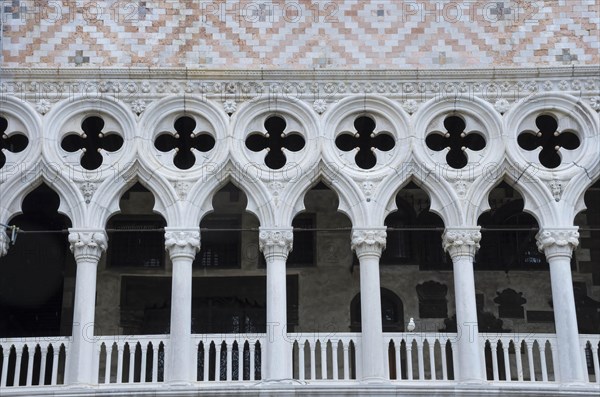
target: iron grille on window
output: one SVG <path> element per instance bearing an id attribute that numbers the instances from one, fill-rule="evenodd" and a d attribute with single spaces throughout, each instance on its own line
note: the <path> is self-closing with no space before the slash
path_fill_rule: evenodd
<path id="1" fill-rule="evenodd" d="M 211 268 L 241 268 L 241 226 L 242 228 L 241 216 L 235 215 L 209 214 L 201 225 L 201 249 L 194 262 L 194 267 Z"/>
<path id="2" fill-rule="evenodd" d="M 109 231 L 108 235 L 109 239 L 107 258 L 109 266 L 114 267 L 142 267 L 155 268 L 163 266 L 164 262 L 164 230 L 164 221 L 160 220 L 138 219 L 112 219 L 108 227 Z"/>

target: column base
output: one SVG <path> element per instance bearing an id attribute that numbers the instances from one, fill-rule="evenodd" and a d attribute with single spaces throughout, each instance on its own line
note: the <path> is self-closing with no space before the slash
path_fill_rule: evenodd
<path id="1" fill-rule="evenodd" d="M 170 387 L 177 388 L 184 388 L 191 387 L 193 384 L 194 383 L 190 381 L 180 380 L 173 380 L 171 381 L 167 381 L 167 383 Z"/>
<path id="2" fill-rule="evenodd" d="M 366 377 L 361 379 L 361 383 L 368 384 L 386 384 L 390 383 L 390 380 L 386 378 L 382 377 Z"/>

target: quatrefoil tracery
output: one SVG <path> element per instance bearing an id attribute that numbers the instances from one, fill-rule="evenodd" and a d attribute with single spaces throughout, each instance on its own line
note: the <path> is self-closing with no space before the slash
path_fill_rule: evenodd
<path id="1" fill-rule="evenodd" d="M 375 150 L 388 151 L 394 148 L 395 144 L 394 139 L 389 132 L 382 131 L 375 133 L 376 123 L 371 117 L 365 116 L 359 116 L 354 120 L 355 133 L 347 132 L 340 134 L 335 141 L 336 146 L 341 150 L 347 152 L 353 150 L 357 150 L 355 157 L 355 161 L 358 166 L 363 169 L 371 169 L 376 165 L 377 161 Z"/>
<path id="2" fill-rule="evenodd" d="M 479 151 L 484 149 L 486 143 L 482 134 L 477 131 L 473 131 L 465 132 L 466 124 L 462 118 L 457 116 L 449 116 L 444 119 L 444 126 L 447 132 L 434 131 L 427 136 L 425 142 L 428 148 L 435 151 L 441 151 L 447 148 L 446 162 L 453 168 L 460 169 L 466 166 L 469 160 L 465 150 L 469 149 L 475 151 Z"/>
<path id="3" fill-rule="evenodd" d="M 84 153 L 80 160 L 81 166 L 88 170 L 93 170 L 98 168 L 102 165 L 103 159 L 101 151 L 115 152 L 121 148 L 124 142 L 122 137 L 116 131 L 102 132 L 105 124 L 103 118 L 96 116 L 91 116 L 84 119 L 81 125 L 83 132 L 81 135 L 78 133 L 71 133 L 64 138 L 61 143 L 61 147 L 68 152 L 75 152 L 80 150 Z"/>
<path id="4" fill-rule="evenodd" d="M 174 123 L 175 133 L 169 132 L 163 132 L 155 139 L 155 146 L 159 151 L 166 152 L 173 150 L 176 152 L 173 161 L 174 165 L 181 169 L 189 169 L 195 164 L 196 158 L 193 152 L 194 149 L 203 152 L 209 152 L 215 145 L 215 140 L 211 134 L 205 131 L 195 132 L 196 126 L 196 122 L 192 117 L 184 116 L 177 119 Z"/>
<path id="5" fill-rule="evenodd" d="M 4 166 L 6 162 L 6 157 L 3 151 L 7 150 L 13 153 L 17 153 L 23 151 L 27 147 L 28 143 L 28 139 L 25 135 L 20 133 L 16 133 L 11 135 L 10 136 L 6 134 L 8 127 L 8 121 L 4 118 L 0 116 L 0 132 L 1 136 L 0 143 L 0 169 Z"/>
<path id="6" fill-rule="evenodd" d="M 538 158 L 541 164 L 548 168 L 555 168 L 559 166 L 562 160 L 559 151 L 562 148 L 569 150 L 574 150 L 580 146 L 580 140 L 574 132 L 570 131 L 559 131 L 557 121 L 553 116 L 543 114 L 537 117 L 535 121 L 538 131 L 526 130 L 521 132 L 517 139 L 519 146 L 525 150 L 530 151 L 541 148 Z"/>
<path id="7" fill-rule="evenodd" d="M 287 160 L 284 151 L 284 149 L 294 152 L 301 150 L 305 145 L 305 141 L 301 134 L 295 131 L 285 132 L 287 124 L 285 120 L 279 116 L 272 116 L 265 119 L 264 126 L 268 133 L 254 132 L 249 135 L 246 140 L 246 147 L 252 151 L 257 152 L 264 150 L 268 152 L 265 158 L 265 164 L 272 169 L 280 169 L 286 164 Z"/>

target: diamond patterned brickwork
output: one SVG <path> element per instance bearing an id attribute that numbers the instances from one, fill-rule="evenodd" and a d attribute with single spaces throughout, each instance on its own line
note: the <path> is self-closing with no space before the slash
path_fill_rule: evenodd
<path id="1" fill-rule="evenodd" d="M 564 0 L 552 1 L 506 0 L 483 1 L 471 0 L 448 1 L 430 0 L 399 1 L 383 0 L 372 2 L 331 0 L 294 1 L 250 1 L 232 2 L 199 0 L 175 1 L 110 0 L 93 2 L 70 0 L 45 1 L 39 0 L 4 0 L 2 4 L 4 15 L 3 66 L 8 67 L 106 66 L 241 68 L 344 68 L 348 69 L 431 68 L 460 68 L 516 66 L 591 65 L 600 63 L 600 3 L 596 0 Z"/>

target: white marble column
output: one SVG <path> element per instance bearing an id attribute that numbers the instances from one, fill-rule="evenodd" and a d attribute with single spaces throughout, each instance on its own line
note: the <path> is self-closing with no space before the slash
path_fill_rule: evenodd
<path id="1" fill-rule="evenodd" d="M 478 383 L 484 381 L 485 369 L 482 360 L 483 355 L 478 334 L 478 326 L 473 263 L 476 252 L 480 246 L 481 234 L 478 227 L 472 228 L 457 228 L 447 227 L 443 235 L 443 247 L 451 256 L 453 264 L 457 329 L 457 352 L 459 371 L 458 381 L 464 383 Z"/>
<path id="2" fill-rule="evenodd" d="M 388 380 L 388 375 L 385 370 L 386 367 L 384 361 L 388 359 L 383 347 L 382 315 L 380 285 L 379 262 L 382 252 L 386 245 L 386 228 L 380 228 L 358 229 L 354 227 L 352 236 L 351 247 L 356 253 L 359 260 L 360 268 L 361 329 L 362 373 L 362 380 L 368 382 L 376 382 Z"/>
<path id="3" fill-rule="evenodd" d="M 196 367 L 193 361 L 194 354 L 192 354 L 193 347 L 191 341 L 192 293 L 192 264 L 196 255 L 200 248 L 200 234 L 198 228 L 182 228 L 166 227 L 165 232 L 165 247 L 169 254 L 172 264 L 172 283 L 170 329 L 170 337 L 167 360 L 168 364 L 167 373 L 167 381 L 176 384 L 187 384 L 195 381 Z"/>
<path id="4" fill-rule="evenodd" d="M 104 230 L 92 229 L 71 229 L 69 231 L 68 240 L 77 264 L 76 273 L 73 319 L 72 338 L 67 365 L 67 382 L 71 384 L 98 384 L 98 374 L 93 372 L 96 367 L 94 360 L 95 345 L 94 332 L 97 267 L 99 259 L 107 246 L 107 237 Z"/>
<path id="5" fill-rule="evenodd" d="M 259 235 L 259 246 L 266 259 L 267 277 L 267 339 L 265 349 L 264 379 L 268 381 L 288 379 L 292 378 L 291 346 L 288 342 L 287 335 L 287 321 L 286 260 L 293 247 L 293 235 L 292 228 L 265 228 L 261 227 Z"/>
<path id="6" fill-rule="evenodd" d="M 550 267 L 551 284 L 557 342 L 558 360 L 554 361 L 559 363 L 559 382 L 564 383 L 580 383 L 585 382 L 582 353 L 580 346 L 571 271 L 571 261 L 572 253 L 579 243 L 579 234 L 576 227 L 567 227 L 565 228 L 543 228 L 536 236 L 539 250 L 545 254 Z"/>
<path id="7" fill-rule="evenodd" d="M 6 233 L 5 227 L 4 226 L 0 226 L 0 257 L 4 256 L 7 254 L 9 245 L 9 238 Z"/>

